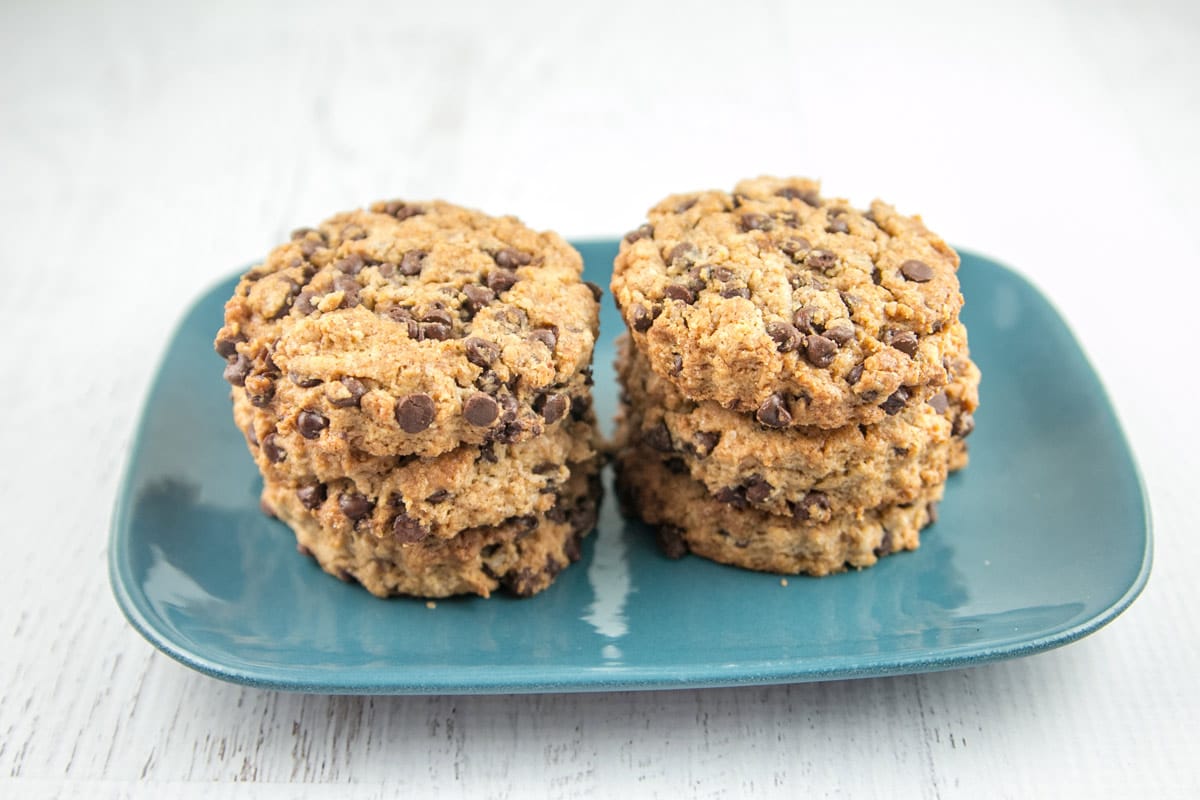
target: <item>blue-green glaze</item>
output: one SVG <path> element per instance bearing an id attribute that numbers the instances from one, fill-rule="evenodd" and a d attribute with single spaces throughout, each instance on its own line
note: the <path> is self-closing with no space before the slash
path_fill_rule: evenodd
<path id="1" fill-rule="evenodd" d="M 324 574 L 311 560 L 297 555 L 290 531 L 258 511 L 260 479 L 231 418 L 221 362 L 210 346 L 235 280 L 215 286 L 190 309 L 172 340 L 151 388 L 116 502 L 109 553 L 110 578 L 118 603 L 134 627 L 163 652 L 208 675 L 254 686 L 310 692 L 379 694 L 551 692 L 763 684 L 910 673 L 974 665 L 1050 649 L 1093 632 L 1125 609 L 1144 587 L 1151 565 L 1150 523 L 1146 499 L 1132 455 L 1099 380 L 1059 315 L 1028 282 L 979 255 L 964 254 L 961 274 L 972 353 L 984 375 L 970 468 L 950 478 L 938 523 L 924 532 L 920 550 L 887 558 L 869 570 L 816 579 L 753 573 L 690 557 L 674 563 L 659 555 L 646 528 L 620 518 L 609 491 L 596 534 L 587 539 L 582 560 L 536 598 L 444 599 L 433 609 L 413 599 L 380 600 Z M 617 396 L 611 364 L 621 322 L 606 292 L 596 364 L 597 411 L 610 426 Z M 616 242 L 580 242 L 588 278 L 606 287 Z"/>

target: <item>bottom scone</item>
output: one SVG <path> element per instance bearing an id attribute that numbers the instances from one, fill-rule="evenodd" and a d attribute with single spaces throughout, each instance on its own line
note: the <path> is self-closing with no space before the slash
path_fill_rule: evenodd
<path id="1" fill-rule="evenodd" d="M 289 486 L 267 484 L 263 491 L 263 503 L 294 530 L 300 552 L 311 555 L 325 571 L 344 580 L 356 580 L 376 596 L 407 595 L 433 598 L 472 593 L 485 597 L 501 587 L 519 596 L 528 596 L 548 588 L 560 571 L 579 558 L 581 540 L 594 528 L 601 491 L 597 460 L 568 465 L 570 476 L 559 492 L 557 504 L 546 512 L 508 519 L 499 525 L 468 528 L 449 538 L 428 537 L 416 542 L 402 542 L 393 534 L 381 535 L 368 528 L 341 532 L 322 527 Z"/>
<path id="2" fill-rule="evenodd" d="M 622 452 L 617 461 L 617 489 L 625 514 L 638 517 L 657 529 L 659 546 L 669 557 L 680 557 L 689 551 L 715 561 L 754 570 L 791 574 L 806 573 L 816 576 L 873 565 L 883 555 L 919 547 L 919 530 L 935 520 L 937 504 L 943 493 L 942 483 L 925 488 L 913 502 L 888 505 L 833 517 L 829 521 L 814 524 L 749 508 L 741 510 L 717 500 L 685 472 L 675 473 L 651 454 L 632 448 Z"/>

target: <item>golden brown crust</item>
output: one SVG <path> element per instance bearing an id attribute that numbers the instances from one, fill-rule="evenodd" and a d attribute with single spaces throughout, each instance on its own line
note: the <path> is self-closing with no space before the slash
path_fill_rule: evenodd
<path id="1" fill-rule="evenodd" d="M 852 425 L 830 430 L 796 427 L 780 430 L 768 429 L 749 416 L 730 411 L 711 401 L 692 402 L 651 370 L 642 354 L 631 351 L 626 340 L 620 345 L 617 369 L 624 392 L 617 441 L 625 445 L 637 445 L 669 468 L 703 483 L 710 495 L 736 508 L 749 508 L 817 523 L 843 514 L 916 500 L 926 489 L 944 482 L 954 452 L 956 468 L 965 464 L 965 448 L 952 432 L 961 416 L 975 411 L 977 399 L 978 370 L 964 357 L 962 374 L 954 374 L 946 395 L 929 403 L 912 404 L 900 413 L 872 426 Z"/>
<path id="2" fill-rule="evenodd" d="M 932 521 L 931 509 L 942 498 L 942 484 L 926 488 L 910 503 L 889 505 L 839 516 L 814 524 L 750 509 L 737 509 L 714 499 L 699 482 L 667 470 L 660 461 L 638 448 L 629 448 L 617 457 L 618 491 L 627 510 L 657 529 L 660 548 L 674 558 L 690 552 L 719 562 L 759 571 L 819 576 L 873 565 L 883 555 L 919 547 L 919 531 Z"/>
<path id="3" fill-rule="evenodd" d="M 438 201 L 416 205 L 377 204 L 370 210 L 341 213 L 273 250 L 264 263 L 248 271 L 225 307 L 225 323 L 216 339 L 217 350 L 228 359 L 226 377 L 254 406 L 258 416 L 286 433 L 299 428 L 313 442 L 330 433 L 348 438 L 357 449 L 372 455 L 439 454 L 464 443 L 513 442 L 535 437 L 562 420 L 566 408 L 584 397 L 598 324 L 598 305 L 594 291 L 581 281 L 582 260 L 557 234 L 532 232 L 513 217 L 496 218 Z"/>
<path id="4" fill-rule="evenodd" d="M 950 330 L 962 304 L 957 278 L 958 256 L 917 217 L 905 217 L 878 200 L 862 213 L 841 199 L 819 198 L 819 184 L 803 179 L 760 178 L 739 183 L 732 193 L 713 191 L 671 196 L 650 210 L 647 224 L 627 236 L 615 261 L 611 289 L 639 350 L 645 354 L 653 370 L 693 400 L 711 400 L 777 428 L 800 425 L 834 428 L 856 423 L 873 424 L 938 392 L 947 380 L 943 357 L 954 349 Z"/>
<path id="5" fill-rule="evenodd" d="M 324 526 L 306 509 L 291 488 L 266 484 L 262 501 L 293 529 L 301 552 L 312 556 L 325 571 L 344 580 L 356 580 L 375 596 L 406 595 L 437 598 L 460 594 L 475 594 L 485 597 L 502 588 L 519 596 L 529 596 L 547 588 L 562 569 L 580 557 L 580 540 L 594 528 L 600 490 L 596 462 L 573 465 L 556 511 L 509 519 L 498 525 L 469 528 L 448 539 L 431 537 L 418 542 L 404 542 L 395 536 L 370 529 L 335 529 Z"/>

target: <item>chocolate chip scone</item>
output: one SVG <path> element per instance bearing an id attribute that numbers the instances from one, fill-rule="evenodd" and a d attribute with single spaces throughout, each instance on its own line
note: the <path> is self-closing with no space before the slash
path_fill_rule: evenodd
<path id="1" fill-rule="evenodd" d="M 597 333 L 599 288 L 581 282 L 582 260 L 557 234 L 534 232 L 512 217 L 493 217 L 438 201 L 418 204 L 384 203 L 334 216 L 314 229 L 302 229 L 244 275 L 225 310 L 225 322 L 214 345 L 227 362 L 225 378 L 253 405 L 256 430 L 272 429 L 262 443 L 288 441 L 288 452 L 331 435 L 345 440 L 353 449 L 372 456 L 435 455 L 465 444 L 512 443 L 535 438 L 567 417 L 573 406 L 589 403 L 590 361 Z"/>
<path id="2" fill-rule="evenodd" d="M 437 201 L 423 204 L 377 203 L 369 209 L 338 214 L 314 229 L 302 229 L 241 278 L 215 343 L 232 390 L 234 417 L 264 478 L 263 508 L 291 525 L 301 546 L 334 575 L 354 577 L 376 595 L 405 594 L 437 597 L 466 592 L 485 595 L 502 586 L 522 596 L 542 590 L 578 553 L 578 539 L 592 528 L 599 491 L 598 433 L 592 405 L 590 360 L 597 333 L 599 288 L 583 283 L 581 256 L 554 233 L 535 233 L 511 217 L 496 218 Z"/>
<path id="3" fill-rule="evenodd" d="M 769 429 L 749 416 L 727 410 L 713 401 L 693 402 L 651 370 L 645 357 L 622 342 L 616 368 L 624 391 L 617 439 L 618 447 L 638 445 L 671 470 L 701 482 L 712 497 L 737 509 L 751 508 L 813 524 L 885 505 L 912 502 L 945 479 L 948 469 L 964 467 L 966 451 L 962 439 L 973 426 L 971 414 L 977 406 L 978 369 L 965 357 L 947 360 L 952 383 L 924 403 L 911 404 L 898 414 L 873 425 L 849 425 L 830 430 L 808 427 Z"/>
<path id="4" fill-rule="evenodd" d="M 618 493 L 627 513 L 638 516 L 656 528 L 659 548 L 674 559 L 690 552 L 719 562 L 753 570 L 819 576 L 875 564 L 882 555 L 918 548 L 920 530 L 936 519 L 936 503 L 942 498 L 942 484 L 925 488 L 909 503 L 891 504 L 839 516 L 814 524 L 753 509 L 740 509 L 712 498 L 705 486 L 685 474 L 675 474 L 642 447 L 624 449 L 618 457 Z"/>
<path id="5" fill-rule="evenodd" d="M 324 526 L 290 486 L 264 485 L 263 502 L 294 530 L 300 552 L 312 556 L 325 571 L 344 580 L 355 580 L 376 596 L 409 595 L 424 597 L 445 597 L 458 594 L 475 594 L 486 597 L 501 587 L 519 596 L 529 596 L 547 588 L 560 571 L 580 557 L 580 541 L 594 527 L 600 493 L 597 460 L 569 466 L 570 477 L 564 485 L 557 504 L 548 511 L 508 519 L 496 525 L 471 527 L 450 538 L 427 537 L 414 542 L 373 527 L 353 528 Z"/>
<path id="6" fill-rule="evenodd" d="M 322 437 L 321 446 L 289 450 L 287 442 L 277 438 L 267 447 L 262 440 L 272 434 L 256 431 L 253 409 L 245 399 L 234 394 L 234 420 L 247 434 L 247 444 L 266 482 L 276 489 L 290 488 L 322 526 L 333 531 L 372 530 L 415 542 L 428 536 L 450 538 L 467 528 L 500 524 L 507 519 L 548 512 L 560 501 L 562 489 L 570 477 L 569 464 L 585 464 L 597 459 L 598 433 L 592 413 L 550 427 L 542 436 L 509 444 L 465 445 L 435 456 L 369 456 L 356 451 L 336 436 Z"/>
<path id="7" fill-rule="evenodd" d="M 731 193 L 711 191 L 669 197 L 650 210 L 648 223 L 626 235 L 614 264 L 612 291 L 638 350 L 645 354 L 651 368 L 693 400 L 712 400 L 736 412 L 752 414 L 766 427 L 814 426 L 832 429 L 850 424 L 873 424 L 938 394 L 948 381 L 943 359 L 952 352 L 953 325 L 963 302 L 957 278 L 958 255 L 916 217 L 905 217 L 878 200 L 866 211 L 855 210 L 844 200 L 820 197 L 818 183 L 802 179 L 761 178 L 740 182 Z"/>

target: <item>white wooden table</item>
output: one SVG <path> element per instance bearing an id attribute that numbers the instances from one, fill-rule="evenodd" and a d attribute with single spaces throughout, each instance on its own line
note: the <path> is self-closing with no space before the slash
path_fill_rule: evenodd
<path id="1" fill-rule="evenodd" d="M 240 796 L 269 790 L 294 797 L 342 797 L 349 782 L 365 797 L 424 795 L 437 786 L 446 797 L 615 796 L 616 791 L 684 797 L 817 794 L 907 796 L 1196 796 L 1200 703 L 1196 513 L 1200 239 L 1200 4 L 1013 0 L 990 12 L 957 3 L 749 3 L 653 10 L 636 3 L 380 4 L 75 3 L 16 0 L 0 5 L 1 404 L 0 796 Z M 1111 392 L 1145 475 L 1155 519 L 1156 564 L 1146 593 L 1110 627 L 1059 651 L 981 668 L 913 677 L 746 689 L 561 696 L 386 698 L 303 696 L 254 691 L 204 678 L 151 649 L 122 619 L 108 589 L 105 562 L 110 506 L 141 400 L 169 329 L 194 296 L 301 225 L 382 196 L 443 197 L 577 236 L 622 233 L 667 191 L 725 185 L 760 172 L 819 175 L 829 191 L 864 203 L 876 194 L 923 216 L 944 237 L 1012 264 L 1048 293 L 1076 330 Z"/>

